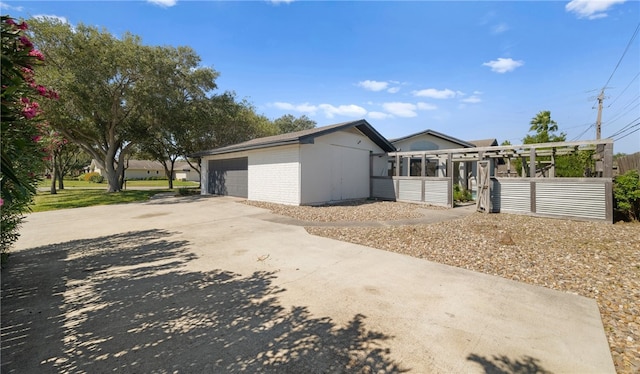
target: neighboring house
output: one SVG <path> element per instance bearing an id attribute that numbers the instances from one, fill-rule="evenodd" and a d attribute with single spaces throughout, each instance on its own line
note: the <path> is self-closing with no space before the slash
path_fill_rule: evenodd
<path id="1" fill-rule="evenodd" d="M 143 160 L 133 160 L 133 159 L 126 162 L 125 178 L 129 180 L 144 179 L 155 177 L 166 177 L 164 166 L 159 161 Z M 174 168 L 173 179 L 178 180 L 199 181 L 199 175 L 197 171 L 191 168 L 187 162 L 181 161 L 175 161 Z M 89 170 L 91 172 L 96 172 L 101 175 L 105 173 L 99 166 L 95 160 L 92 160 Z"/>
<path id="2" fill-rule="evenodd" d="M 497 139 L 493 138 L 489 139 L 473 140 L 467 142 L 472 144 L 476 147 L 482 147 L 497 146 L 499 145 L 497 141 Z"/>
<path id="3" fill-rule="evenodd" d="M 371 157 L 371 155 L 395 151 L 395 147 L 365 120 L 359 120 L 306 130 L 256 139 L 233 145 L 201 152 L 193 156 L 201 157 L 202 179 L 202 194 L 214 194 L 244 197 L 252 200 L 294 205 L 322 204 L 327 202 L 370 197 L 370 176 L 372 168 L 387 168 L 387 157 Z"/>
<path id="4" fill-rule="evenodd" d="M 475 147 L 476 145 L 444 134 L 430 129 L 396 139 L 391 139 L 390 141 L 396 148 L 399 152 L 410 151 L 419 151 L 444 149 L 465 148 Z"/>
<path id="5" fill-rule="evenodd" d="M 399 152 L 420 151 L 426 151 L 446 149 L 471 148 L 476 146 L 474 144 L 430 129 L 399 138 L 390 140 L 390 141 Z M 426 173 L 430 176 L 444 176 L 446 168 L 446 160 L 427 160 Z M 402 164 L 402 175 L 420 175 L 420 159 L 415 159 L 410 161 L 411 167 L 411 173 L 407 174 L 407 170 L 408 164 Z M 466 170 L 471 168 L 467 165 L 458 166 L 459 172 L 459 178 L 456 180 L 462 180 L 461 184 L 466 186 L 468 177 Z M 390 171 L 394 168 L 390 166 Z"/>

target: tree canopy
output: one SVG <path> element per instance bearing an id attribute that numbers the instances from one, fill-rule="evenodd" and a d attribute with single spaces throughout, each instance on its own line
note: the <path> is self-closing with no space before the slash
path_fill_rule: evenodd
<path id="1" fill-rule="evenodd" d="M 290 114 L 286 114 L 272 121 L 280 133 L 287 133 L 316 128 L 316 122 L 304 115 L 298 118 Z"/>
<path id="2" fill-rule="evenodd" d="M 556 121 L 552 120 L 550 111 L 540 111 L 536 116 L 531 119 L 530 124 L 531 125 L 529 131 L 534 131 L 535 135 L 526 135 L 522 142 L 525 144 L 543 143 L 554 142 L 561 142 L 566 140 L 566 134 L 562 132 L 559 135 L 553 134 L 559 130 Z"/>
<path id="3" fill-rule="evenodd" d="M 94 158 L 105 170 L 110 191 L 120 191 L 125 159 L 134 147 L 167 123 L 175 123 L 184 120 L 191 102 L 205 99 L 208 92 L 216 88 L 215 80 L 219 74 L 211 68 L 199 66 L 200 57 L 189 47 L 157 47 L 143 45 L 139 37 L 126 33 L 118 38 L 107 31 L 80 24 L 74 26 L 49 18 L 31 20 L 31 31 L 34 42 L 42 51 L 49 62 L 39 73 L 45 83 L 56 89 L 60 94 L 61 99 L 46 108 L 50 124 L 67 138 L 80 146 Z"/>

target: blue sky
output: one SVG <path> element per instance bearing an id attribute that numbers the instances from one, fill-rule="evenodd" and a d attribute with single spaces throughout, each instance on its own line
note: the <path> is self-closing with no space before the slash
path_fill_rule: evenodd
<path id="1" fill-rule="evenodd" d="M 255 105 L 258 111 L 273 119 L 287 113 L 310 116 L 320 126 L 364 117 L 386 137 L 392 138 L 431 129 L 465 140 L 495 138 L 519 144 L 528 131 L 530 119 L 541 110 L 549 110 L 568 140 L 595 139 L 597 95 L 606 84 L 601 134 L 606 137 L 617 133 L 614 151 L 629 153 L 640 151 L 640 130 L 640 111 L 640 37 L 632 38 L 640 23 L 640 2 L 619 0 L 583 1 L 440 2 L 432 1 L 393 2 L 257 1 L 193 1 L 157 0 L 153 1 L 2 1 L 2 13 L 24 18 L 43 15 L 59 17 L 72 24 L 82 23 L 102 27 L 117 35 L 129 31 L 140 36 L 146 45 L 190 45 L 202 58 L 202 63 L 222 73 L 217 81 L 220 90 L 232 90 Z"/>

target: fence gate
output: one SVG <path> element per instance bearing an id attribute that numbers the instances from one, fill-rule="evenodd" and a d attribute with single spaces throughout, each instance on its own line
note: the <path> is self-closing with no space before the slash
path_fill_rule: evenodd
<path id="1" fill-rule="evenodd" d="M 490 190 L 491 179 L 490 178 L 490 161 L 478 161 L 478 184 L 477 203 L 476 207 L 478 211 L 486 213 L 490 213 L 491 209 Z"/>

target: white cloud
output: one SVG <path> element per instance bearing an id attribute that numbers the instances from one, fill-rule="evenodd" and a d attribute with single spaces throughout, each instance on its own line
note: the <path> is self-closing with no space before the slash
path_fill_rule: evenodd
<path id="1" fill-rule="evenodd" d="M 437 106 L 433 104 L 421 102 L 418 102 L 417 105 L 417 109 L 422 110 L 436 110 L 437 108 Z"/>
<path id="2" fill-rule="evenodd" d="M 171 7 L 176 5 L 177 1 L 178 0 L 147 0 L 148 4 L 149 3 L 163 7 Z"/>
<path id="3" fill-rule="evenodd" d="M 509 30 L 509 26 L 505 23 L 501 23 L 492 27 L 492 33 L 495 34 L 499 34 Z"/>
<path id="4" fill-rule="evenodd" d="M 487 66 L 491 68 L 492 71 L 499 73 L 504 73 L 512 71 L 524 64 L 522 60 L 517 61 L 510 58 L 498 58 L 497 60 L 493 60 L 482 64 L 483 66 Z"/>
<path id="5" fill-rule="evenodd" d="M 565 7 L 566 11 L 575 13 L 580 18 L 587 18 L 591 20 L 601 18 L 607 17 L 606 9 L 607 10 L 616 4 L 624 3 L 627 0 L 571 0 Z"/>
<path id="6" fill-rule="evenodd" d="M 432 88 L 428 88 L 430 89 L 425 89 L 411 92 L 414 96 L 431 98 L 438 99 L 443 99 L 454 98 L 457 93 L 449 89 L 439 90 Z"/>
<path id="7" fill-rule="evenodd" d="M 276 102 L 271 105 L 281 110 L 294 111 L 303 113 L 307 113 L 313 115 L 317 112 L 318 108 L 317 106 L 308 103 L 304 103 L 296 105 L 290 103 L 284 102 Z"/>
<path id="8" fill-rule="evenodd" d="M 5 10 L 15 11 L 19 12 L 23 11 L 24 8 L 21 6 L 12 6 L 4 2 L 0 2 L 0 9 Z"/>
<path id="9" fill-rule="evenodd" d="M 283 4 L 288 4 L 294 2 L 294 0 L 268 0 L 266 1 L 276 5 Z"/>
<path id="10" fill-rule="evenodd" d="M 382 112 L 373 111 L 368 113 L 368 117 L 369 117 L 372 119 L 378 119 L 380 120 L 390 118 L 393 116 L 389 114 Z"/>
<path id="11" fill-rule="evenodd" d="M 391 87 L 386 91 L 393 94 L 399 92 L 400 88 L 401 87 Z"/>
<path id="12" fill-rule="evenodd" d="M 375 91 L 373 92 L 381 91 L 387 88 L 389 84 L 388 82 L 377 81 L 371 80 L 367 80 L 363 81 L 357 83 L 358 86 L 370 91 Z"/>
<path id="13" fill-rule="evenodd" d="M 341 116 L 354 117 L 362 117 L 367 114 L 367 110 L 359 106 L 351 104 L 352 105 L 344 105 L 334 106 L 330 104 L 320 104 L 318 107 L 323 110 L 327 118 L 332 118 L 337 115 Z"/>
<path id="14" fill-rule="evenodd" d="M 387 103 L 383 103 L 383 108 L 388 112 L 396 116 L 401 117 L 417 117 L 416 109 L 417 111 L 417 106 L 411 103 L 395 102 L 389 102 Z"/>
<path id="15" fill-rule="evenodd" d="M 481 91 L 477 91 L 477 90 L 473 92 L 473 95 L 481 95 L 484 93 Z"/>
<path id="16" fill-rule="evenodd" d="M 69 23 L 67 18 L 65 17 L 55 15 L 37 14 L 39 15 L 34 15 L 33 18 L 43 20 L 50 20 L 59 22 L 64 24 L 68 24 Z"/>
<path id="17" fill-rule="evenodd" d="M 319 111 L 323 111 L 327 118 L 332 118 L 336 116 L 357 117 L 363 117 L 367 114 L 367 110 L 362 107 L 355 105 L 342 105 L 336 106 L 329 104 L 324 104 L 314 105 L 309 103 L 295 104 L 284 102 L 276 102 L 268 104 L 268 105 L 281 110 L 294 112 L 305 113 L 310 115 L 314 115 Z"/>
<path id="18" fill-rule="evenodd" d="M 461 100 L 462 102 L 467 103 L 478 103 L 482 102 L 482 99 L 479 97 L 475 95 L 473 95 L 469 97 Z"/>

